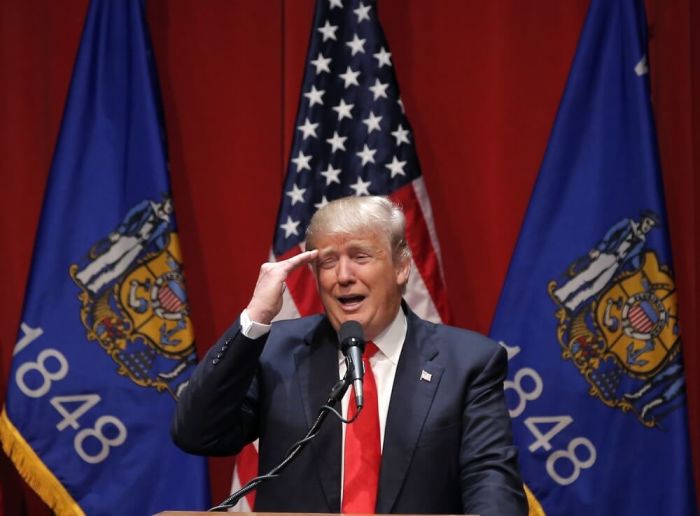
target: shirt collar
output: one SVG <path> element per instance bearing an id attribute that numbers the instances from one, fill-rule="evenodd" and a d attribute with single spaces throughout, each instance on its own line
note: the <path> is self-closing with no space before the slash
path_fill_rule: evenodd
<path id="1" fill-rule="evenodd" d="M 401 352 L 407 333 L 407 318 L 401 306 L 396 316 L 389 326 L 384 330 L 372 341 L 376 345 L 380 352 L 390 360 L 395 367 L 398 363 Z M 339 362 L 344 360 L 342 353 L 339 353 Z"/>

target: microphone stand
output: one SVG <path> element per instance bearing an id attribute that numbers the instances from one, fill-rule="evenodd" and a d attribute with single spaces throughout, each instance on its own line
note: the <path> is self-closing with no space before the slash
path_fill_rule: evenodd
<path id="1" fill-rule="evenodd" d="M 334 385 L 332 389 L 327 402 L 320 409 L 316 419 L 303 439 L 293 444 L 286 454 L 282 462 L 265 474 L 252 479 L 236 492 L 231 495 L 218 505 L 209 509 L 208 512 L 223 512 L 234 506 L 244 496 L 265 481 L 278 477 L 281 472 L 291 463 L 306 445 L 311 440 L 317 435 L 321 425 L 330 411 L 343 418 L 333 407 L 342 398 L 350 385 L 349 379 L 351 366 L 348 362 L 348 367 L 345 376 Z"/>

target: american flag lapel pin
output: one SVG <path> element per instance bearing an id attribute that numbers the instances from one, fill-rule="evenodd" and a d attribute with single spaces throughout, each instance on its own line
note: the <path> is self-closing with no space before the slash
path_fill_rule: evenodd
<path id="1" fill-rule="evenodd" d="M 431 382 L 432 376 L 432 374 L 424 370 L 422 370 L 420 378 L 421 381 Z"/>

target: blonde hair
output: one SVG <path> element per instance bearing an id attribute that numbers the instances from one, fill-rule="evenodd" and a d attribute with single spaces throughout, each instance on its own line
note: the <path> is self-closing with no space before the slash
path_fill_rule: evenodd
<path id="1" fill-rule="evenodd" d="M 313 216 L 306 231 L 306 250 L 315 250 L 315 238 L 322 235 L 331 235 L 340 234 L 345 235 L 360 234 L 364 232 L 373 232 L 385 237 L 392 252 L 392 256 L 395 263 L 399 263 L 411 257 L 405 234 L 406 223 L 404 213 L 399 206 L 386 198 L 379 196 L 364 196 L 358 197 L 352 196 L 338 199 L 328 203 L 317 211 Z"/>

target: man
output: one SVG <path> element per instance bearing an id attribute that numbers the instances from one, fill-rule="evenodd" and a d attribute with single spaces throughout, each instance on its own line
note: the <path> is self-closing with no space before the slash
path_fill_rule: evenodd
<path id="1" fill-rule="evenodd" d="M 245 444 L 259 438 L 260 473 L 265 473 L 282 460 L 288 448 L 305 434 L 345 368 L 339 357 L 337 332 L 343 321 L 359 321 L 367 339 L 378 347 L 367 372 L 376 382 L 379 429 L 376 446 L 381 449 L 381 467 L 364 467 L 363 475 L 378 477 L 363 513 L 472 513 L 484 516 L 527 514 L 526 506 L 502 390 L 507 361 L 505 350 L 486 338 L 468 331 L 422 321 L 400 300 L 410 272 L 410 257 L 405 237 L 405 220 L 401 209 L 382 197 L 350 197 L 331 202 L 316 212 L 307 231 L 307 251 L 288 260 L 263 265 L 251 300 L 239 319 L 214 346 L 196 370 L 181 397 L 172 430 L 174 440 L 183 450 L 200 454 L 221 455 L 237 453 Z M 351 512 L 359 506 L 347 507 L 357 496 L 351 467 L 357 455 L 344 453 L 355 439 L 353 426 L 371 420 L 368 400 L 356 421 L 344 429 L 336 418 L 329 418 L 309 447 L 276 479 L 261 485 L 257 492 L 255 511 L 306 512 Z M 293 269 L 312 264 L 326 314 L 270 324 L 281 309 L 285 278 Z M 352 394 L 346 393 L 342 409 L 346 415 Z M 360 447 L 362 456 L 374 445 L 365 441 Z"/>

